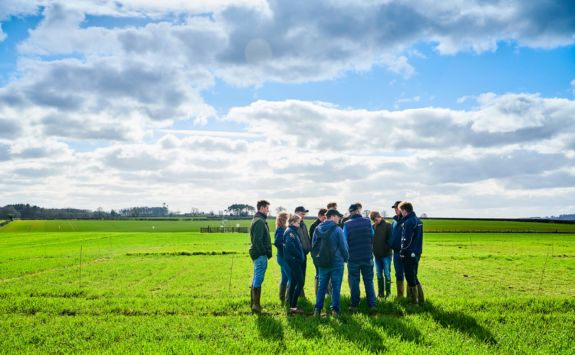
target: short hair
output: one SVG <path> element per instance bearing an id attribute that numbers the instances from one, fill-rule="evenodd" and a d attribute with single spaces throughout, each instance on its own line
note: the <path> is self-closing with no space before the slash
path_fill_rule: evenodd
<path id="1" fill-rule="evenodd" d="M 335 202 L 329 202 L 327 205 L 327 209 L 337 209 L 337 203 Z"/>
<path id="2" fill-rule="evenodd" d="M 262 207 L 266 207 L 270 205 L 271 204 L 267 201 L 265 200 L 261 200 L 257 202 L 257 210 L 259 211 Z"/>
<path id="3" fill-rule="evenodd" d="M 318 217 L 325 216 L 327 212 L 328 209 L 322 208 L 318 211 Z"/>
<path id="4" fill-rule="evenodd" d="M 357 202 L 354 204 L 360 208 L 363 208 L 362 204 L 360 202 Z"/>
<path id="5" fill-rule="evenodd" d="M 289 217 L 289 213 L 284 211 L 281 211 L 276 217 L 276 228 L 283 227 L 285 228 Z"/>
<path id="6" fill-rule="evenodd" d="M 288 220 L 288 224 L 291 225 L 298 222 L 302 219 L 299 215 L 294 213 L 295 214 L 291 214 Z"/>
<path id="7" fill-rule="evenodd" d="M 369 215 L 370 220 L 375 221 L 375 220 L 377 217 L 381 217 L 380 213 L 376 211 L 371 211 Z"/>
<path id="8" fill-rule="evenodd" d="M 413 206 L 410 202 L 406 201 L 404 201 L 400 203 L 398 207 L 401 210 L 403 210 L 409 213 L 413 212 Z"/>

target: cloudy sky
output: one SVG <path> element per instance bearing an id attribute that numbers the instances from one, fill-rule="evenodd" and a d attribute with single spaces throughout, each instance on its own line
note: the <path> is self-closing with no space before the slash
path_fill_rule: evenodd
<path id="1" fill-rule="evenodd" d="M 290 209 L 302 204 L 314 211 L 332 199 L 344 206 L 360 200 L 367 209 L 387 210 L 396 199 L 413 201 L 416 211 L 431 216 L 527 217 L 575 213 L 575 2 L 568 0 L 497 1 L 365 0 L 284 1 L 264 0 L 157 1 L 153 0 L 1 0 L 0 9 L 0 204 L 29 203 L 48 207 L 117 208 L 167 203 L 171 210 L 187 212 L 193 207 L 216 212 L 235 202 L 253 204 L 261 198 Z"/>

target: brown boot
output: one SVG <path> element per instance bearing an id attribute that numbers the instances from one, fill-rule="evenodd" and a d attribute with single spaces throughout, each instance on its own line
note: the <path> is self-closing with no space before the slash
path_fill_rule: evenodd
<path id="1" fill-rule="evenodd" d="M 417 287 L 418 297 L 419 304 L 421 304 L 425 302 L 425 299 L 423 289 L 421 284 L 419 284 L 415 287 Z"/>
<path id="2" fill-rule="evenodd" d="M 280 283 L 279 294 L 279 298 L 282 305 L 284 304 L 286 299 L 287 285 L 281 285 Z"/>
<path id="3" fill-rule="evenodd" d="M 408 287 L 408 290 L 411 302 L 411 305 L 417 306 L 419 302 L 418 301 L 418 293 L 417 286 L 413 286 L 415 287 Z"/>
<path id="4" fill-rule="evenodd" d="M 404 293 L 405 287 L 404 289 L 405 283 L 404 281 L 397 281 L 396 283 L 397 293 L 397 297 L 400 298 L 404 297 Z"/>
<path id="5" fill-rule="evenodd" d="M 259 288 L 252 288 L 252 293 L 253 301 L 252 308 L 252 312 L 259 314 L 263 311 L 262 310 L 260 303 L 261 295 L 261 287 Z"/>

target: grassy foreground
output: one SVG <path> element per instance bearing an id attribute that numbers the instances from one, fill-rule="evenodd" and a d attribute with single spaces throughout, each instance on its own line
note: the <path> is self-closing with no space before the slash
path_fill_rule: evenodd
<path id="1" fill-rule="evenodd" d="M 502 233 L 435 233 L 426 235 L 420 273 L 429 303 L 414 312 L 404 301 L 380 301 L 378 316 L 368 316 L 363 301 L 361 314 L 346 313 L 349 302 L 349 287 L 343 282 L 342 318 L 289 317 L 277 299 L 278 266 L 274 259 L 270 260 L 262 295 L 266 315 L 256 317 L 249 312 L 249 285 L 253 266 L 247 252 L 250 237 L 245 234 L 202 234 L 194 232 L 168 232 L 160 233 L 92 231 L 44 232 L 25 232 L 25 220 L 0 228 L 0 353 L 43 352 L 139 352 L 216 353 L 261 352 L 367 353 L 371 352 L 432 353 L 575 353 L 575 234 Z M 313 294 L 313 274 L 308 270 L 306 294 Z M 311 300 L 301 303 L 310 314 L 313 306 Z M 22 228 L 21 232 L 11 232 L 8 227 Z"/>

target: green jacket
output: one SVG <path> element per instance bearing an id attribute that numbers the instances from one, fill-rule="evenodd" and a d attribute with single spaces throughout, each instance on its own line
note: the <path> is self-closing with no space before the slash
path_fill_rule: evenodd
<path id="1" fill-rule="evenodd" d="M 266 221 L 266 216 L 259 212 L 255 214 L 250 227 L 250 231 L 251 245 L 249 251 L 250 257 L 254 260 L 261 256 L 266 256 L 269 260 L 272 256 L 272 246 L 268 223 Z"/>

